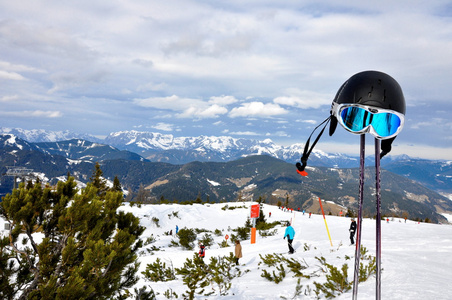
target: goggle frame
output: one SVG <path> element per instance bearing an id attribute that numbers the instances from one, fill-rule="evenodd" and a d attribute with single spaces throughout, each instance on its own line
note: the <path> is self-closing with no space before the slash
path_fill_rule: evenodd
<path id="1" fill-rule="evenodd" d="M 360 134 L 369 133 L 379 140 L 389 139 L 398 135 L 402 129 L 404 125 L 405 118 L 404 114 L 397 112 L 393 110 L 378 108 L 373 106 L 369 106 L 353 103 L 347 103 L 341 104 L 333 101 L 331 108 L 331 115 L 335 116 L 338 121 L 344 129 L 354 134 Z M 400 123 L 395 133 L 387 136 L 383 136 L 377 133 L 371 122 L 360 130 L 355 131 L 351 129 L 347 126 L 342 118 L 342 111 L 348 107 L 359 108 L 365 110 L 373 115 L 383 113 L 387 113 L 399 117 Z"/>

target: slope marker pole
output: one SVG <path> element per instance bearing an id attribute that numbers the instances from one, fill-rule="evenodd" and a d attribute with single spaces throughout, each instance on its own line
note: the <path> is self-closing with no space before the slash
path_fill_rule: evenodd
<path id="1" fill-rule="evenodd" d="M 319 199 L 319 201 L 322 213 L 326 228 L 330 242 L 331 246 L 333 246 L 333 245 L 330 234 L 327 223 L 324 212 L 320 196 Z"/>

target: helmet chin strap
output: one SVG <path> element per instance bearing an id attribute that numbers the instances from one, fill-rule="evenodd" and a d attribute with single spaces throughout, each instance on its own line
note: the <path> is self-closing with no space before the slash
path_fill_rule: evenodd
<path id="1" fill-rule="evenodd" d="M 316 144 L 322 135 L 326 127 L 331 119 L 331 115 L 326 119 L 313 130 L 308 139 L 305 145 L 304 149 L 303 154 L 300 160 L 301 162 L 296 162 L 297 172 L 298 173 L 303 176 L 307 176 L 308 174 L 305 170 L 306 165 L 307 167 L 307 162 L 308 158 Z M 312 136 L 316 129 L 322 125 L 325 124 L 315 140 L 310 148 L 309 149 L 310 140 Z"/>
<path id="2" fill-rule="evenodd" d="M 380 159 L 382 158 L 391 151 L 392 147 L 392 143 L 396 137 L 396 136 L 393 137 L 389 139 L 383 140 L 381 142 L 381 150 L 382 150 L 380 154 Z"/>
<path id="3" fill-rule="evenodd" d="M 330 116 L 317 126 L 315 128 L 310 135 L 305 145 L 302 157 L 300 158 L 300 162 L 296 162 L 297 172 L 298 173 L 303 176 L 307 176 L 309 174 L 305 170 L 309 156 L 322 135 L 327 125 L 331 120 L 330 133 L 329 131 L 330 137 L 334 132 L 337 125 L 337 121 L 334 116 L 330 115 Z M 390 152 L 392 147 L 392 143 L 396 137 L 396 136 L 389 139 L 381 140 L 381 148 L 380 159 Z M 323 125 L 324 124 L 323 128 L 318 135 L 310 148 L 309 149 L 310 144 L 310 140 L 313 134 L 319 127 Z"/>

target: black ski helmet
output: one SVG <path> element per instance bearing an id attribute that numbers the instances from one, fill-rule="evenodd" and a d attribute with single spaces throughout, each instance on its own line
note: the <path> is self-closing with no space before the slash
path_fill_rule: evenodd
<path id="1" fill-rule="evenodd" d="M 392 110 L 400 113 L 404 115 L 406 108 L 405 101 L 401 87 L 394 78 L 382 72 L 376 71 L 363 71 L 352 76 L 340 87 L 332 103 L 345 104 L 359 104 L 384 109 Z M 334 133 L 337 125 L 337 121 L 336 117 L 332 115 L 329 133 L 330 137 Z"/>
<path id="2" fill-rule="evenodd" d="M 332 104 L 336 103 L 341 104 L 358 104 L 381 109 L 391 110 L 399 113 L 405 115 L 406 106 L 405 101 L 401 87 L 394 78 L 382 72 L 376 71 L 363 71 L 352 76 L 340 87 L 334 99 Z M 331 136 L 335 131 L 338 122 L 331 108 L 330 116 L 314 129 L 306 142 L 303 154 L 300 160 L 297 164 L 297 172 L 303 176 L 308 176 L 305 170 L 308 158 L 313 149 L 323 133 L 326 126 L 330 121 L 329 135 Z M 397 136 L 382 140 L 380 158 L 391 151 L 392 143 Z M 312 145 L 310 147 L 310 140 L 315 130 L 325 124 Z"/>
<path id="3" fill-rule="evenodd" d="M 340 87 L 332 103 L 345 104 L 359 104 L 382 109 L 392 110 L 405 115 L 406 108 L 405 99 L 401 88 L 397 81 L 387 74 L 377 71 L 363 71 L 352 76 Z M 379 158 L 381 158 L 391 151 L 392 143 L 397 136 L 388 139 L 382 140 L 381 145 L 382 151 Z M 329 131 L 330 136 L 334 134 L 338 122 L 335 116 L 331 114 L 331 119 Z"/>

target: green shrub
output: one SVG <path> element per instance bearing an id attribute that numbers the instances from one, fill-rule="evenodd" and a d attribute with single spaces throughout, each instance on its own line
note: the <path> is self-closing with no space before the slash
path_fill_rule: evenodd
<path id="1" fill-rule="evenodd" d="M 224 248 L 229 247 L 229 243 L 228 245 L 227 240 L 224 240 L 220 243 L 217 244 L 221 247 L 219 248 Z"/>
<path id="2" fill-rule="evenodd" d="M 207 246 L 207 247 L 212 245 L 214 241 L 211 234 L 205 233 L 207 234 L 203 234 L 205 235 L 199 240 L 202 245 Z"/>
<path id="3" fill-rule="evenodd" d="M 212 232 L 210 230 L 202 228 L 194 228 L 194 232 L 197 234 L 208 232 Z"/>
<path id="4" fill-rule="evenodd" d="M 192 259 L 186 259 L 183 268 L 176 268 L 176 274 L 181 275 L 184 283 L 189 289 L 182 295 L 186 298 L 193 300 L 196 294 L 207 296 L 214 294 L 216 290 L 220 296 L 227 295 L 231 285 L 231 280 L 236 277 L 240 277 L 242 273 L 238 267 L 231 267 L 235 259 L 231 252 L 229 256 L 219 257 L 211 257 L 209 263 L 205 265 L 204 261 L 195 254 Z"/>
<path id="5" fill-rule="evenodd" d="M 194 246 L 194 241 L 196 240 L 197 236 L 193 229 L 189 229 L 185 227 L 186 228 L 183 228 L 178 231 L 179 243 L 183 248 L 189 250 L 193 250 Z"/>
<path id="6" fill-rule="evenodd" d="M 178 295 L 171 289 L 169 289 L 165 291 L 163 295 L 168 299 L 177 298 L 178 298 Z"/>
<path id="7" fill-rule="evenodd" d="M 272 273 L 267 272 L 267 270 L 265 269 L 263 269 L 263 274 L 262 272 L 261 277 L 265 278 L 270 281 L 274 282 L 277 284 L 281 282 L 285 278 L 286 274 L 284 267 L 282 263 L 280 263 L 277 267 L 276 265 L 276 269 L 278 272 L 277 274 L 274 269 L 272 272 Z"/>
<path id="8" fill-rule="evenodd" d="M 272 230 L 260 230 L 258 231 L 260 236 L 263 237 L 273 236 L 277 234 L 278 232 L 278 230 L 276 229 Z"/>
<path id="9" fill-rule="evenodd" d="M 340 270 L 334 266 L 327 263 L 324 257 L 318 258 L 317 256 L 316 258 L 326 269 L 327 274 L 326 276 L 327 282 L 323 283 L 314 282 L 314 284 L 318 293 L 323 293 L 327 299 L 335 297 L 350 290 L 352 286 L 352 282 L 348 281 L 348 264 L 343 264 Z"/>
<path id="10" fill-rule="evenodd" d="M 261 277 L 265 278 L 270 281 L 277 283 L 281 282 L 285 277 L 287 272 L 284 266 L 288 267 L 288 270 L 294 273 L 293 277 L 299 277 L 310 278 L 310 275 L 305 275 L 300 271 L 307 269 L 307 264 L 300 261 L 294 258 L 287 258 L 279 254 L 268 254 L 264 256 L 259 255 L 262 261 L 263 262 L 259 262 L 259 265 L 264 264 L 268 267 L 272 267 L 276 269 L 270 273 L 264 268 Z"/>
<path id="11" fill-rule="evenodd" d="M 300 299 L 301 295 L 302 297 L 303 289 L 303 285 L 301 285 L 301 279 L 299 278 L 296 285 L 294 294 L 292 298 L 290 299 Z M 282 299 L 288 299 L 287 297 L 281 296 Z M 310 294 L 310 291 L 309 286 L 307 290 Z"/>
<path id="12" fill-rule="evenodd" d="M 246 227 L 239 227 L 235 229 L 232 230 L 236 232 L 237 232 L 238 239 L 241 240 L 245 240 L 249 239 L 250 235 L 250 229 Z"/>
<path id="13" fill-rule="evenodd" d="M 152 235 L 147 238 L 146 239 L 144 243 L 144 246 L 146 246 L 155 242 L 156 240 L 153 234 L 150 234 Z"/>
<path id="14" fill-rule="evenodd" d="M 203 260 L 195 254 L 191 260 L 187 258 L 182 268 L 176 268 L 175 270 L 177 275 L 182 275 L 184 285 L 186 285 L 188 289 L 183 295 L 186 298 L 190 299 L 194 299 L 195 294 L 200 294 L 204 293 L 204 289 L 210 284 L 206 279 L 208 272 Z"/>
<path id="15" fill-rule="evenodd" d="M 272 229 L 277 226 L 282 224 L 281 223 L 280 221 L 276 221 L 271 223 L 261 222 L 257 222 L 256 225 L 256 229 L 259 230 L 268 230 Z"/>
<path id="16" fill-rule="evenodd" d="M 361 260 L 359 270 L 359 282 L 363 282 L 367 280 L 371 275 L 376 274 L 376 257 L 369 255 L 367 255 L 367 248 L 363 246 L 361 246 L 360 250 L 361 256 Z M 366 264 L 363 262 L 367 262 Z"/>
<path id="17" fill-rule="evenodd" d="M 180 218 L 178 214 L 178 211 L 173 212 L 175 211 L 171 212 L 173 213 L 168 214 L 168 218 L 171 219 L 173 217 L 181 219 Z"/>
<path id="18" fill-rule="evenodd" d="M 145 279 L 154 282 L 163 282 L 173 280 L 175 279 L 175 275 L 174 270 L 172 266 L 167 268 L 165 262 L 162 262 L 158 257 L 155 262 L 147 265 L 146 270 L 141 274 L 143 274 Z"/>

